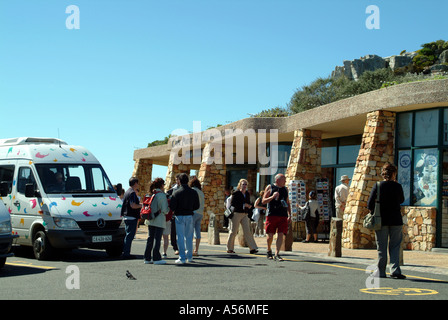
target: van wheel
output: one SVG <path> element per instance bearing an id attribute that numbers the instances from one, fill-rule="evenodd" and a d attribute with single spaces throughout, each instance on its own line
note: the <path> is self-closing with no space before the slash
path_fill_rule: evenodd
<path id="1" fill-rule="evenodd" d="M 49 242 L 45 232 L 43 231 L 38 231 L 35 236 L 34 238 L 33 245 L 33 252 L 36 259 L 41 260 L 46 260 L 51 256 L 53 252 L 53 248 Z"/>
<path id="2" fill-rule="evenodd" d="M 6 257 L 4 258 L 0 258 L 0 269 L 3 268 L 6 262 Z"/>

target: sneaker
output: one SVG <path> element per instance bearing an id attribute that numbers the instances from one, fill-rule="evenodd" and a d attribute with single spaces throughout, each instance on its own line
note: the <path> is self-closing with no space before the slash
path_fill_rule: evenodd
<path id="1" fill-rule="evenodd" d="M 162 256 L 162 258 L 167 258 L 167 254 L 165 253 L 163 253 Z"/>
<path id="2" fill-rule="evenodd" d="M 153 262 L 155 266 L 156 265 L 162 265 L 166 264 L 166 261 L 164 260 L 158 260 Z"/>
<path id="3" fill-rule="evenodd" d="M 269 260 L 273 260 L 273 256 L 272 251 L 267 251 L 267 257 Z"/>
<path id="4" fill-rule="evenodd" d="M 188 264 L 189 263 L 193 263 L 194 261 L 192 257 L 191 259 L 187 259 Z"/>
<path id="5" fill-rule="evenodd" d="M 406 276 L 402 274 L 396 274 L 389 276 L 394 279 L 406 279 Z"/>
<path id="6" fill-rule="evenodd" d="M 144 260 L 144 264 L 153 264 L 153 261 L 151 260 Z"/>
<path id="7" fill-rule="evenodd" d="M 274 260 L 276 260 L 280 262 L 284 261 L 284 259 L 279 255 L 275 255 Z"/>
<path id="8" fill-rule="evenodd" d="M 181 260 L 180 258 L 176 260 L 175 263 L 176 264 L 185 264 L 186 262 Z"/>

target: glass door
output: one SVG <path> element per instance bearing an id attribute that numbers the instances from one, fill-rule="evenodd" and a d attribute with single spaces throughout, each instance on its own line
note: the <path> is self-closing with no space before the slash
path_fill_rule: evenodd
<path id="1" fill-rule="evenodd" d="M 439 225 L 440 231 L 437 233 L 441 235 L 441 247 L 448 248 L 448 150 L 444 150 L 443 154 L 442 183 L 442 200 L 441 211 L 442 211 L 441 224 Z"/>

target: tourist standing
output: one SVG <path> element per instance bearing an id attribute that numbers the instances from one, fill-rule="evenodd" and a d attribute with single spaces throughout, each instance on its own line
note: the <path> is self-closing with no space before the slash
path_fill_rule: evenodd
<path id="1" fill-rule="evenodd" d="M 318 235 L 317 232 L 317 227 L 319 223 L 319 214 L 320 216 L 319 204 L 317 200 L 317 195 L 315 191 L 311 191 L 309 194 L 309 199 L 305 206 L 299 206 L 300 210 L 306 210 L 309 206 L 309 212 L 305 215 L 306 231 L 306 239 L 302 243 L 309 243 L 311 239 L 312 234 L 314 242 L 317 242 Z"/>
<path id="2" fill-rule="evenodd" d="M 344 219 L 343 218 L 343 216 L 349 191 L 349 185 L 348 185 L 351 179 L 346 175 L 342 175 L 340 180 L 341 184 L 335 188 L 335 195 L 334 193 L 335 204 L 336 218 Z"/>
<path id="3" fill-rule="evenodd" d="M 199 200 L 200 206 L 197 210 L 194 211 L 193 220 L 193 224 L 195 243 L 195 249 L 193 252 L 193 256 L 198 256 L 198 251 L 201 239 L 201 224 L 203 217 L 204 206 L 205 198 L 203 191 L 201 189 L 201 185 L 199 179 L 196 177 L 192 177 L 189 183 L 189 186 L 198 193 Z"/>
<path id="4" fill-rule="evenodd" d="M 291 215 L 291 211 L 288 196 L 288 191 L 285 186 L 286 178 L 283 174 L 277 174 L 275 177 L 275 183 L 267 186 L 263 198 L 263 204 L 267 204 L 266 224 L 267 242 L 267 259 L 273 259 L 271 247 L 274 235 L 277 231 L 277 237 L 275 259 L 279 261 L 283 261 L 280 255 L 280 250 L 283 243 L 283 238 L 287 233 Z"/>
<path id="5" fill-rule="evenodd" d="M 200 206 L 199 199 L 197 192 L 192 189 L 188 186 L 189 179 L 187 174 L 181 173 L 179 176 L 180 187 L 173 192 L 170 202 L 170 207 L 173 211 L 175 219 L 177 238 L 177 243 L 179 251 L 179 258 L 174 262 L 177 264 L 183 264 L 193 261 L 192 252 L 193 254 L 193 215 L 195 210 L 199 209 Z"/>
<path id="6" fill-rule="evenodd" d="M 158 215 L 153 219 L 149 220 L 145 220 L 145 224 L 148 225 L 148 236 L 147 243 L 144 255 L 145 260 L 145 264 L 153 263 L 157 265 L 162 265 L 167 263 L 162 258 L 160 252 L 161 238 L 166 225 L 166 215 L 169 211 L 168 203 L 166 195 L 163 191 L 164 181 L 162 178 L 157 178 L 150 184 L 150 192 L 154 197 L 151 203 L 151 211 L 154 215 Z"/>
<path id="7" fill-rule="evenodd" d="M 258 251 L 257 245 L 253 237 L 251 230 L 250 224 L 250 220 L 248 216 L 248 212 L 252 207 L 250 204 L 250 196 L 247 190 L 248 185 L 248 181 L 245 179 L 241 179 L 238 184 L 237 189 L 232 195 L 231 202 L 231 207 L 234 207 L 234 213 L 231 219 L 231 227 L 228 238 L 227 245 L 227 253 L 234 253 L 234 243 L 240 224 L 242 225 L 243 233 L 246 241 L 250 249 L 250 253 L 253 254 L 257 253 Z"/>
<path id="8" fill-rule="evenodd" d="M 368 207 L 371 212 L 375 211 L 377 192 L 379 191 L 380 197 L 380 206 L 381 222 L 382 226 L 380 230 L 375 231 L 378 254 L 378 267 L 377 271 L 380 278 L 386 278 L 387 254 L 389 248 L 390 264 L 390 272 L 391 278 L 402 279 L 407 278 L 401 273 L 400 264 L 400 250 L 403 234 L 402 226 L 403 224 L 400 205 L 404 200 L 404 195 L 402 187 L 396 180 L 397 172 L 397 167 L 387 162 L 382 168 L 381 174 L 383 178 L 379 186 L 379 190 L 377 190 L 377 183 L 373 187 L 368 202 Z"/>
<path id="9" fill-rule="evenodd" d="M 174 252 L 175 256 L 179 254 L 177 243 L 177 236 L 176 231 L 175 218 L 173 214 L 171 209 L 171 219 L 169 224 L 170 228 L 170 239 Z M 179 188 L 180 184 L 179 179 L 179 175 L 181 174 L 177 174 L 175 178 L 176 179 L 176 183 L 167 191 L 168 202 L 170 205 L 170 202 L 173 192 Z M 164 252 L 165 254 L 166 252 L 166 248 Z M 164 247 L 165 249 L 165 245 L 164 243 Z"/>
<path id="10" fill-rule="evenodd" d="M 137 228 L 137 224 L 140 217 L 140 210 L 142 206 L 139 201 L 137 194 L 139 187 L 139 183 L 137 177 L 130 177 L 129 184 L 130 188 L 126 191 L 123 198 L 123 202 L 121 211 L 125 224 L 125 233 L 123 253 L 122 258 L 127 259 L 134 258 L 130 254 L 131 249 L 131 245 L 136 233 Z"/>

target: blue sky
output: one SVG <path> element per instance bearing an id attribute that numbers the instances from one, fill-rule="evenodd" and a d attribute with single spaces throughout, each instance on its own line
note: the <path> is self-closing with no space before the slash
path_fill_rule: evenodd
<path id="1" fill-rule="evenodd" d="M 24 136 L 57 137 L 59 129 L 60 138 L 71 144 L 83 145 L 98 157 L 114 184 L 120 182 L 126 186 L 134 166 L 133 153 L 136 148 L 145 148 L 148 142 L 165 137 L 177 128 L 193 131 L 193 121 L 201 121 L 203 129 L 241 119 L 265 109 L 287 104 L 295 90 L 319 77 L 327 77 L 335 67 L 348 60 L 371 54 L 387 56 L 420 49 L 420 44 L 441 39 L 448 40 L 446 22 L 447 0 L 429 0 L 424 2 L 412 0 L 318 0 L 312 1 L 290 0 L 124 0 L 58 0 L 46 1 L 0 0 L 0 138 Z M 380 30 L 368 30 L 364 23 L 369 16 L 365 11 L 368 5 L 376 5 L 380 10 Z M 65 12 L 68 5 L 76 5 L 80 12 L 80 29 L 67 29 L 65 21 L 70 16 Z M 156 166 L 152 175 L 165 177 L 166 167 Z"/>

